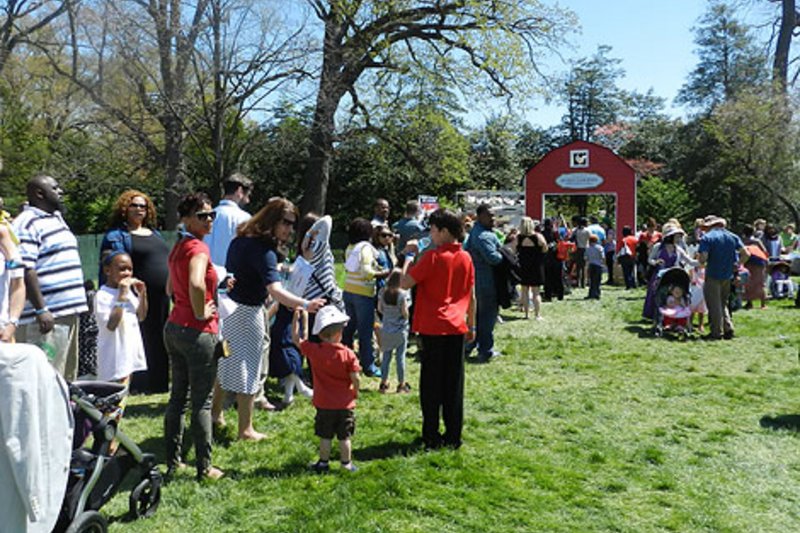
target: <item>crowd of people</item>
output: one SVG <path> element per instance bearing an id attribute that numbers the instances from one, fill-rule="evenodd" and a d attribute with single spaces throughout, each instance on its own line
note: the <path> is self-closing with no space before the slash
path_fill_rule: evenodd
<path id="1" fill-rule="evenodd" d="M 620 234 L 600 217 L 550 218 L 539 222 L 524 216 L 514 227 L 499 222 L 488 203 L 462 215 L 443 208 L 423 216 L 418 202 L 408 201 L 402 217 L 391 226 L 389 201 L 377 199 L 371 217 L 355 218 L 347 227 L 343 288 L 336 283 L 330 217 L 301 213 L 289 199 L 273 198 L 251 216 L 246 210 L 254 183 L 241 173 L 225 180 L 223 198 L 216 207 L 205 193 L 188 194 L 179 202 L 180 227 L 176 243 L 170 247 L 157 229 L 157 209 L 147 193 L 128 189 L 117 198 L 101 248 L 97 290 L 84 280 L 76 239 L 61 216 L 62 191 L 54 177 L 36 176 L 27 183 L 27 205 L 16 218 L 0 212 L 0 342 L 30 343 L 49 348 L 51 361 L 67 380 L 89 376 L 125 384 L 133 391 L 169 394 L 163 424 L 168 473 L 183 467 L 185 416 L 189 409 L 198 478 L 217 478 L 225 474 L 211 462 L 214 429 L 225 425 L 225 407 L 236 403 L 239 439 L 257 441 L 266 436 L 253 426 L 254 411 L 285 409 L 295 401 L 295 393 L 308 397 L 316 408 L 315 433 L 320 439 L 320 457 L 313 470 L 328 471 L 333 437 L 339 439 L 341 466 L 354 471 L 351 455 L 360 374 L 379 379 L 378 391 L 404 394 L 413 390 L 406 378 L 406 356 L 411 336 L 416 335 L 420 365 L 419 393 L 422 416 L 422 440 L 427 448 L 462 446 L 465 359 L 487 364 L 501 355 L 494 342 L 500 308 L 517 304 L 525 319 L 544 320 L 542 301 L 562 300 L 570 291 L 586 289 L 586 299 L 601 299 L 603 282 L 615 285 L 617 264 L 626 290 L 646 287 L 642 317 L 679 329 L 696 324 L 702 333 L 707 314 L 710 340 L 733 338 L 735 332 L 730 312 L 738 295 L 744 308 L 767 305 L 767 286 L 773 297 L 794 296 L 787 255 L 800 249 L 794 226 L 786 225 L 782 231 L 760 219 L 743 228 L 741 237 L 727 230 L 727 220 L 713 215 L 697 221 L 689 235 L 675 218 L 660 226 L 652 219 L 640 228 L 622 227 Z M 268 377 L 278 378 L 284 397 L 273 404 L 264 393 Z M 665 272 L 683 269 L 689 282 L 662 288 Z M 395 385 L 389 380 L 394 359 Z"/>

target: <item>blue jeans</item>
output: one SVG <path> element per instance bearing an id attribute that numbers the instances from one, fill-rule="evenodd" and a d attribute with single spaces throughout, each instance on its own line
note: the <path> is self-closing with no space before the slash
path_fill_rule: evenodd
<path id="1" fill-rule="evenodd" d="M 375 367 L 374 363 L 373 338 L 373 327 L 375 320 L 375 301 L 373 297 L 354 294 L 349 292 L 344 292 L 343 297 L 346 314 L 351 318 L 343 332 L 343 343 L 352 348 L 354 344 L 354 337 L 357 333 L 359 341 L 358 355 L 363 371 L 368 374 L 374 373 Z"/>
<path id="2" fill-rule="evenodd" d="M 383 353 L 381 365 L 381 373 L 383 381 L 388 379 L 393 351 L 396 355 L 396 359 L 397 377 L 399 384 L 405 383 L 405 356 L 407 348 L 407 342 L 408 332 L 403 332 L 401 333 L 397 333 L 385 334 L 393 336 L 396 335 L 401 335 L 403 338 L 402 342 L 393 350 L 384 350 Z M 384 341 L 382 338 L 382 344 Z"/>
<path id="3" fill-rule="evenodd" d="M 494 343 L 493 330 L 496 324 L 499 310 L 497 300 L 496 292 L 492 289 L 484 289 L 476 291 L 477 308 L 476 319 L 476 340 L 470 344 L 467 348 L 468 353 L 477 347 L 478 353 L 478 357 L 485 359 L 491 357 L 494 352 Z"/>

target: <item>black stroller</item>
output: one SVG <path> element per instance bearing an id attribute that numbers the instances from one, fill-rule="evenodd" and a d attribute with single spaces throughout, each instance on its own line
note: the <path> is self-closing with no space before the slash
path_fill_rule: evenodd
<path id="1" fill-rule="evenodd" d="M 691 300 L 690 291 L 691 279 L 687 271 L 680 267 L 672 267 L 657 272 L 658 281 L 655 298 L 656 306 L 653 332 L 656 337 L 661 337 L 666 332 L 673 332 L 679 334 L 682 340 L 687 340 L 692 331 L 691 312 L 690 313 Z M 670 293 L 676 287 L 681 287 L 683 295 L 674 308 L 669 308 L 667 304 Z"/>
<path id="2" fill-rule="evenodd" d="M 130 438 L 116 428 L 121 410 L 120 404 L 127 392 L 126 386 L 116 383 L 87 381 L 70 384 L 70 393 L 75 421 L 75 430 L 67 489 L 55 532 L 78 533 L 90 532 L 103 533 L 107 531 L 107 520 L 97 511 L 117 493 L 129 472 L 135 468 L 139 471 L 139 478 L 129 497 L 131 518 L 150 517 L 159 506 L 162 480 L 154 455 L 142 451 Z M 94 437 L 90 448 L 83 447 L 90 433 Z M 112 443 L 115 439 L 119 447 L 112 451 Z"/>

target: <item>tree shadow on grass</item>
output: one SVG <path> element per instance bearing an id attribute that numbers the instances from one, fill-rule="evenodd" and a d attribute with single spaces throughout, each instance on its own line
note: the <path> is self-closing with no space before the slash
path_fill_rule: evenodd
<path id="1" fill-rule="evenodd" d="M 788 415 L 764 416 L 760 419 L 760 426 L 765 429 L 782 430 L 787 430 L 796 432 L 800 432 L 800 414 L 786 414 Z"/>

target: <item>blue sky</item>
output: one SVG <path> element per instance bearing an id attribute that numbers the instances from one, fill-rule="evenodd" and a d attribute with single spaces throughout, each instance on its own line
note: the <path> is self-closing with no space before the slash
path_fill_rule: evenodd
<path id="1" fill-rule="evenodd" d="M 668 113 L 674 116 L 685 116 L 685 109 L 673 106 L 673 100 L 697 62 L 693 29 L 707 8 L 707 0 L 560 0 L 560 5 L 576 12 L 582 31 L 570 38 L 576 49 L 563 51 L 565 58 L 590 57 L 601 43 L 612 47 L 609 57 L 621 59 L 621 66 L 627 74 L 617 83 L 621 88 L 645 93 L 651 87 L 656 95 L 666 98 Z M 557 124 L 564 112 L 563 107 L 543 104 L 542 100 L 533 102 L 536 109 L 532 109 L 524 116 L 531 124 L 546 126 Z M 754 23 L 765 20 L 765 9 L 774 9 L 767 1 L 761 11 L 746 2 L 736 8 L 741 18 Z M 479 124 L 493 112 L 488 107 L 485 111 L 476 109 L 467 121 Z M 569 68 L 565 64 L 554 60 L 549 70 L 566 72 Z"/>

